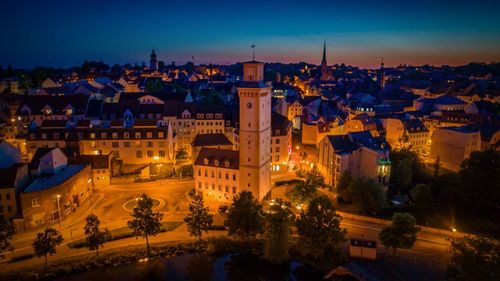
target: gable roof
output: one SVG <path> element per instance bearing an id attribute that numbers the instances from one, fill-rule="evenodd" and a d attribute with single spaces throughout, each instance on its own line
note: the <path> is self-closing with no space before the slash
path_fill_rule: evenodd
<path id="1" fill-rule="evenodd" d="M 208 166 L 216 166 L 216 160 L 219 162 L 218 166 L 221 167 L 231 169 L 239 169 L 239 151 L 235 150 L 222 149 L 212 148 L 202 148 L 196 159 L 194 163 L 195 165 Z M 225 161 L 228 161 L 229 165 L 228 167 L 225 167 Z M 205 164 L 205 159 L 207 159 L 209 163 Z"/>
<path id="2" fill-rule="evenodd" d="M 280 129 L 280 134 L 278 135 L 286 135 L 288 131 L 292 126 L 292 122 L 288 120 L 288 118 L 278 113 L 272 111 L 271 118 L 272 135 L 275 136 L 275 132 Z"/>
<path id="3" fill-rule="evenodd" d="M 332 135 L 327 137 L 332 146 L 333 147 L 336 154 L 349 153 L 357 149 L 359 146 L 353 142 L 351 140 L 348 135 Z"/>
<path id="4" fill-rule="evenodd" d="M 28 185 L 24 192 L 35 192 L 44 190 L 52 188 L 57 186 L 63 183 L 71 178 L 77 174 L 84 169 L 85 169 L 86 165 L 67 165 L 59 170 L 56 174 L 45 174 L 35 179 L 32 183 Z"/>
<path id="5" fill-rule="evenodd" d="M 435 99 L 434 100 L 434 104 L 442 105 L 457 104 L 465 104 L 467 103 L 457 97 L 446 95 L 442 95 L 444 96 L 440 96 Z"/>
<path id="6" fill-rule="evenodd" d="M 216 133 L 214 134 L 197 134 L 194 139 L 192 143 L 193 148 L 194 147 L 213 146 L 222 145 L 231 145 L 233 144 L 224 134 L 220 133 Z"/>

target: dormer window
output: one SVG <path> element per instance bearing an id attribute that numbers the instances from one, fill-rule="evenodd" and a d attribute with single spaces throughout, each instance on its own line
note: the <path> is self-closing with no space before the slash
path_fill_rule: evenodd
<path id="1" fill-rule="evenodd" d="M 209 162 L 208 158 L 204 158 L 204 165 L 208 165 L 209 163 Z"/>
<path id="2" fill-rule="evenodd" d="M 215 166 L 219 166 L 219 160 L 214 160 L 214 164 Z"/>
<path id="3" fill-rule="evenodd" d="M 227 168 L 229 168 L 230 164 L 230 162 L 226 160 L 225 162 L 224 160 L 224 166 Z"/>

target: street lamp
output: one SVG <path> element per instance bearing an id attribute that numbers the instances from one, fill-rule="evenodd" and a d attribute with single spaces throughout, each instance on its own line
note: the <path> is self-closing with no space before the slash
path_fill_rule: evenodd
<path id="1" fill-rule="evenodd" d="M 60 199 L 61 195 L 59 193 L 56 197 L 57 199 L 57 203 L 58 219 L 59 225 L 61 225 L 60 216 Z"/>

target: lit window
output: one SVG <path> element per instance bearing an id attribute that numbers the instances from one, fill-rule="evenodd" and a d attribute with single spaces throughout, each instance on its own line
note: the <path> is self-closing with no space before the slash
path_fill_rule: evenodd
<path id="1" fill-rule="evenodd" d="M 41 202 L 40 198 L 34 198 L 36 199 L 32 199 L 32 207 L 39 207 L 41 203 Z"/>

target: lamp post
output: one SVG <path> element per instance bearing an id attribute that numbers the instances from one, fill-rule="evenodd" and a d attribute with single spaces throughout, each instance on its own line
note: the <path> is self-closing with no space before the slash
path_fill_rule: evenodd
<path id="1" fill-rule="evenodd" d="M 457 232 L 456 228 L 452 228 L 453 236 L 452 237 L 454 241 L 455 235 L 456 231 Z"/>
<path id="2" fill-rule="evenodd" d="M 60 216 L 60 199 L 61 195 L 59 193 L 56 197 L 57 199 L 57 203 L 58 219 L 59 225 L 61 225 Z"/>

